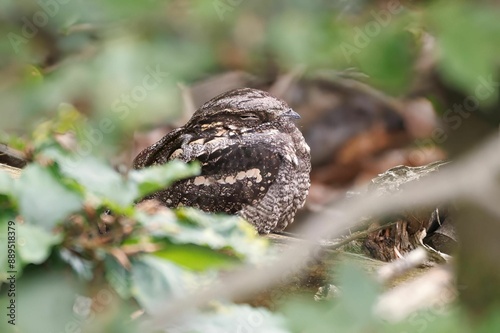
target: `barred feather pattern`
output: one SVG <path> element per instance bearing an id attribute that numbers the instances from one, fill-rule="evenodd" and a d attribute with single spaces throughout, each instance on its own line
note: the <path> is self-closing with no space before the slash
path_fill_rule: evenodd
<path id="1" fill-rule="evenodd" d="M 144 199 L 156 199 L 168 207 L 191 206 L 209 212 L 222 212 L 240 215 L 254 226 L 259 233 L 268 233 L 272 231 L 280 231 L 293 221 L 296 211 L 304 205 L 310 184 L 309 175 L 311 169 L 309 148 L 300 132 L 292 121 L 299 116 L 282 101 L 260 90 L 245 88 L 231 91 L 218 96 L 206 103 L 195 112 L 187 124 L 169 133 L 156 143 L 142 151 L 134 160 L 134 168 L 138 169 L 178 159 L 187 162 L 198 160 L 202 166 L 200 175 L 179 181 L 168 188 L 149 195 Z"/>

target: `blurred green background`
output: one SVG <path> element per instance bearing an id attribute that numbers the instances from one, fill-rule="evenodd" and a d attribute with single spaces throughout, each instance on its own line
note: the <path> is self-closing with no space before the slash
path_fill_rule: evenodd
<path id="1" fill-rule="evenodd" d="M 45 165 L 36 155 L 54 144 L 50 137 L 72 130 L 88 145 L 78 147 L 80 155 L 90 155 L 110 161 L 121 154 L 130 154 L 134 141 L 134 132 L 174 123 L 186 109 L 185 87 L 227 71 L 241 71 L 252 74 L 264 85 L 270 85 L 280 76 L 300 70 L 311 76 L 316 72 L 331 77 L 351 73 L 370 86 L 398 100 L 423 96 L 432 101 L 439 121 L 446 121 L 446 111 L 469 96 L 476 96 L 478 85 L 488 81 L 488 92 L 473 111 L 463 116 L 464 124 L 443 146 L 450 156 L 498 129 L 498 72 L 500 48 L 500 4 L 496 1 L 302 1 L 194 0 L 190 1 L 130 0 L 2 0 L 0 4 L 0 142 L 34 155 L 37 163 L 30 171 L 34 178 L 45 180 L 32 186 L 43 194 L 46 184 L 57 184 L 78 195 L 72 202 L 77 208 L 52 213 L 42 207 L 39 211 L 50 215 L 44 221 L 56 229 L 47 231 L 28 230 L 38 246 L 23 259 L 26 269 L 17 288 L 30 291 L 17 300 L 31 306 L 19 311 L 19 320 L 27 321 L 20 332 L 84 331 L 89 332 L 135 332 L 135 325 L 128 325 L 131 313 L 140 308 L 156 305 L 154 295 L 168 285 L 178 292 L 175 278 L 187 275 L 188 285 L 195 279 L 191 274 L 201 268 L 196 259 L 207 261 L 212 273 L 248 259 L 261 244 L 236 222 L 228 222 L 231 227 L 202 232 L 212 223 L 182 213 L 170 219 L 168 227 L 186 233 L 174 236 L 167 232 L 159 236 L 149 229 L 154 217 L 141 220 L 132 206 L 133 198 L 113 198 L 113 186 L 132 186 L 138 193 L 156 179 L 152 173 L 142 178 L 123 180 L 117 173 L 103 182 L 109 189 L 102 191 L 90 183 L 79 184 L 78 174 Z M 307 327 L 315 327 L 314 332 L 327 332 L 335 324 L 340 331 L 386 332 L 393 331 L 470 331 L 463 323 L 462 308 L 433 319 L 417 317 L 426 325 L 415 325 L 412 320 L 393 326 L 371 317 L 370 308 L 377 292 L 371 281 L 349 268 L 344 269 L 341 282 L 346 288 L 346 298 L 358 300 L 345 309 L 314 304 L 300 299 L 289 302 L 278 316 L 263 311 L 270 319 L 258 332 L 301 332 Z M 75 245 L 74 231 L 59 229 L 60 217 L 75 213 L 89 223 L 109 204 L 128 218 L 139 220 L 138 234 L 113 243 L 110 247 L 134 244 L 185 244 L 169 252 L 157 253 L 155 260 L 141 259 L 131 264 L 143 267 L 134 274 L 125 272 L 119 264 L 108 262 L 111 249 L 92 248 L 62 259 L 56 256 Z M 234 330 L 236 318 L 248 318 L 256 309 L 230 304 L 212 307 L 197 317 L 201 326 L 184 327 L 184 331 Z M 0 178 L 1 226 L 24 210 L 22 200 L 29 190 L 15 192 L 10 181 Z M 112 299 L 106 301 L 106 311 L 94 311 L 98 318 L 87 322 L 89 307 L 83 307 L 86 316 L 74 309 L 76 292 L 93 297 L 110 286 L 114 288 Z M 89 174 L 110 174 L 114 171 L 92 160 L 81 167 Z M 120 283 L 103 282 L 102 275 L 111 271 L 121 277 L 126 286 L 120 290 Z M 369 287 L 366 294 L 360 292 L 350 281 L 358 278 Z M 484 323 L 485 331 L 498 331 L 498 320 Z M 50 298 L 48 312 L 29 319 Z M 65 158 L 51 150 L 51 157 L 61 164 Z M 99 197 L 84 207 L 83 198 Z M 31 189 L 30 178 L 25 178 L 23 187 Z M 70 195 L 61 191 L 65 205 Z M 57 239 L 52 237 L 55 230 L 64 236 Z M 296 320 L 306 313 L 310 321 Z M 38 251 L 45 253 L 42 257 L 31 258 Z M 129 279 L 142 281 L 131 287 Z M 94 279 L 85 280 L 89 269 Z M 2 326 L 2 332 L 13 327 Z"/>
<path id="2" fill-rule="evenodd" d="M 239 0 L 189 1 L 80 1 L 76 0 L 16 1 L 6 0 L 0 5 L 1 55 L 0 61 L 2 113 L 1 129 L 16 134 L 29 133 L 38 121 L 52 117 L 61 103 L 70 103 L 93 121 L 110 116 L 120 131 L 112 131 L 107 139 L 120 137 L 125 131 L 170 120 L 181 112 L 180 84 L 187 85 L 215 74 L 230 70 L 244 70 L 268 81 L 301 65 L 309 72 L 317 70 L 342 70 L 354 68 L 368 76 L 370 84 L 396 97 L 412 93 L 425 33 L 430 32 L 436 40 L 431 52 L 436 55 L 434 68 L 448 85 L 460 91 L 473 92 L 478 83 L 478 78 L 494 75 L 498 61 L 500 28 L 497 21 L 498 9 L 494 1 L 467 2 L 423 1 L 274 1 L 269 3 Z M 120 102 L 141 83 L 150 69 L 161 72 L 158 86 L 147 90 L 144 97 L 136 90 L 138 101 L 124 111 Z M 497 95 L 493 94 L 484 103 L 491 103 Z"/>

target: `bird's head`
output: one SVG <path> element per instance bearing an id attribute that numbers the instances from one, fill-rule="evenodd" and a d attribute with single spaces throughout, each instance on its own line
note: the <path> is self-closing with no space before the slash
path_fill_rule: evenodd
<path id="1" fill-rule="evenodd" d="M 248 128 L 254 128 L 266 123 L 278 122 L 279 123 L 286 123 L 296 119 L 300 119 L 300 115 L 294 111 L 283 101 L 272 96 L 268 92 L 250 88 L 243 88 L 230 91 L 217 96 L 204 104 L 195 112 L 187 125 L 192 124 L 216 124 L 221 126 L 228 125 L 233 125 Z"/>

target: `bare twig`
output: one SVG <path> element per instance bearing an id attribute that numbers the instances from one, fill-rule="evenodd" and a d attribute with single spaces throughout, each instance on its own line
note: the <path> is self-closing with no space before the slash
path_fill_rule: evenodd
<path id="1" fill-rule="evenodd" d="M 403 274 L 411 269 L 416 267 L 424 263 L 428 258 L 427 252 L 422 248 L 420 247 L 410 252 L 404 257 L 384 265 L 378 270 L 377 275 L 378 280 L 383 283 L 391 280 Z"/>
<path id="2" fill-rule="evenodd" d="M 454 280 L 452 271 L 448 264 L 445 266 L 439 266 L 432 269 L 423 275 L 411 281 L 404 283 L 385 293 L 380 297 L 375 307 L 375 313 L 380 317 L 386 320 L 396 322 L 405 318 L 415 311 L 426 308 L 433 308 L 435 311 L 443 309 L 456 298 L 457 294 L 456 290 L 453 284 Z M 418 289 L 418 293 L 414 292 Z"/>

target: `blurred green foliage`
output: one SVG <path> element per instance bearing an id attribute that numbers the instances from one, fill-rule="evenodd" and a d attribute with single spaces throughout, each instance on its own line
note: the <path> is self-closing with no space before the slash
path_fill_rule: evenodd
<path id="1" fill-rule="evenodd" d="M 132 170 L 126 176 L 119 173 L 95 156 L 78 154 L 78 149 L 64 148 L 57 139 L 57 130 L 65 128 L 69 120 L 77 133 L 85 130 L 85 124 L 74 120 L 76 111 L 66 109 L 50 122 L 43 123 L 34 131 L 36 138 L 31 141 L 33 162 L 25 168 L 19 180 L 14 181 L 4 171 L 0 171 L 0 207 L 0 244 L 4 250 L 8 248 L 8 228 L 15 220 L 16 266 L 11 266 L 5 250 L 0 257 L 0 279 L 5 283 L 12 276 L 11 271 L 16 271 L 19 326 L 22 332 L 36 332 L 39 325 L 23 319 L 36 312 L 44 331 L 63 331 L 65 323 L 71 321 L 74 297 L 98 298 L 101 291 L 106 290 L 107 303 L 115 302 L 120 310 L 115 314 L 120 317 L 125 309 L 141 308 L 153 313 L 161 309 L 161 304 L 171 297 L 180 297 L 201 283 L 213 280 L 215 269 L 228 269 L 244 262 L 256 262 L 267 250 L 266 242 L 255 234 L 252 227 L 238 217 L 214 216 L 187 208 L 174 211 L 151 204 L 146 209 L 134 205 L 137 200 L 184 177 L 196 175 L 200 169 L 197 164 L 189 165 L 176 161 L 164 165 L 141 170 Z M 61 280 L 67 277 L 69 285 L 61 285 Z M 56 313 L 45 314 L 51 306 Z M 112 216 L 105 213 L 108 208 L 112 208 Z M 118 301 L 117 294 L 124 298 Z"/>
<path id="2" fill-rule="evenodd" d="M 500 35 L 497 6 L 460 1 L 451 4 L 445 1 L 418 3 L 392 0 L 387 2 L 385 7 L 371 6 L 362 1 L 342 1 L 336 4 L 325 1 L 298 2 L 276 1 L 268 4 L 245 1 L 148 1 L 141 3 L 130 1 L 66 1 L 48 0 L 36 2 L 11 0 L 3 3 L 0 17 L 1 49 L 0 70 L 2 78 L 0 94 L 4 111 L 12 115 L 2 122 L 2 128 L 24 133 L 31 131 L 34 123 L 53 114 L 61 102 L 71 103 L 81 111 L 92 115 L 91 121 L 96 123 L 104 118 L 110 118 L 117 127 L 105 138 L 115 145 L 125 132 L 143 125 L 167 121 L 181 112 L 178 82 L 189 83 L 227 69 L 242 69 L 265 77 L 277 72 L 285 72 L 299 66 L 305 66 L 310 71 L 333 68 L 337 70 L 355 67 L 369 75 L 371 83 L 393 94 L 406 94 L 411 84 L 423 32 L 428 31 L 436 37 L 439 70 L 455 86 L 473 93 L 478 77 L 495 74 Z M 150 71 L 159 72 L 157 85 L 143 93 L 137 91 Z M 122 103 L 135 89 L 137 98 L 131 103 Z"/>
<path id="3" fill-rule="evenodd" d="M 187 1 L 8 0 L 0 2 L 0 95 L 1 107 L 0 140 L 29 153 L 33 160 L 17 182 L 0 172 L 0 278 L 7 280 L 6 230 L 9 219 L 17 222 L 18 319 L 20 332 L 136 332 L 136 323 L 129 315 L 140 308 L 154 314 L 166 299 L 178 297 L 216 277 L 217 273 L 246 262 L 255 262 L 266 254 L 266 245 L 247 224 L 233 217 L 207 215 L 190 209 L 151 211 L 134 206 L 135 199 L 197 172 L 198 166 L 175 163 L 123 174 L 114 170 L 106 159 L 130 148 L 132 130 L 171 121 L 182 112 L 180 84 L 188 84 L 226 70 L 244 70 L 268 79 L 304 65 L 308 71 L 357 68 L 369 76 L 369 83 L 391 94 L 401 96 L 410 92 L 425 32 L 430 32 L 436 39 L 436 68 L 452 86 L 473 94 L 479 77 L 496 77 L 500 44 L 499 7 L 492 2 L 404 1 L 283 1 L 261 2 L 237 0 Z M 373 281 L 351 267 L 342 268 L 339 283 L 344 292 L 342 299 L 317 303 L 304 299 L 288 301 L 278 314 L 244 305 L 226 304 L 213 305 L 196 313 L 196 319 L 178 328 L 177 332 L 248 330 L 263 332 L 311 331 L 431 332 L 468 331 L 459 310 L 430 318 L 424 313 L 396 325 L 379 322 L 369 311 L 379 292 Z M 104 223 L 108 207 L 113 211 L 112 223 Z M 0 326 L 2 333 L 13 329 L 2 319 Z M 0 307 L 5 308 L 7 299 L 3 288 Z M 498 321 L 491 321 L 489 331 L 498 330 Z M 257 327 L 248 318 L 264 318 Z M 101 236 L 103 226 L 107 231 L 104 241 Z"/>

